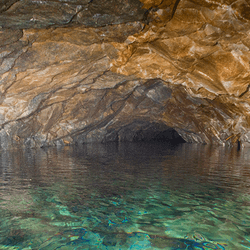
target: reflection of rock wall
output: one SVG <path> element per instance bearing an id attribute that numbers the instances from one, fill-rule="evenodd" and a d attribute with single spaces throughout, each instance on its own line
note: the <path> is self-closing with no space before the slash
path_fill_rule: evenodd
<path id="1" fill-rule="evenodd" d="M 70 188 L 70 183 L 80 184 L 75 186 L 87 185 L 90 189 L 100 187 L 100 193 L 102 190 L 102 182 L 100 182 L 100 176 L 107 180 L 117 173 L 123 178 L 134 183 L 134 179 L 139 175 L 141 179 L 146 179 L 146 176 L 150 176 L 148 170 L 159 169 L 153 172 L 157 175 L 164 175 L 167 179 L 167 184 L 178 189 L 182 186 L 186 188 L 190 183 L 190 179 L 186 177 L 186 171 L 182 171 L 188 166 L 193 166 L 193 168 L 188 167 L 190 176 L 202 177 L 201 181 L 204 183 L 212 183 L 219 186 L 223 183 L 228 183 L 222 186 L 235 190 L 240 189 L 245 189 L 243 193 L 250 193 L 249 185 L 250 183 L 248 167 L 250 158 L 249 148 L 238 151 L 234 148 L 224 147 L 219 147 L 211 145 L 191 145 L 183 144 L 175 147 L 160 143 L 112 143 L 106 144 L 94 143 L 82 145 L 78 147 L 68 147 L 37 149 L 30 149 L 10 151 L 3 151 L 0 157 L 0 162 L 1 166 L 8 166 L 8 168 L 0 168 L 0 183 L 5 185 L 1 185 L 0 194 L 5 196 L 4 200 L 10 200 L 6 197 L 12 192 L 16 192 L 16 197 L 24 190 L 23 195 L 27 196 L 27 201 L 32 198 L 28 196 L 38 187 L 55 186 L 65 180 L 65 190 L 57 190 L 60 195 L 64 196 L 66 189 Z M 27 192 L 26 187 L 31 187 L 31 193 Z M 194 192 L 199 192 L 196 185 Z M 148 167 L 146 166 L 155 166 L 155 168 Z M 121 189 L 125 187 L 121 185 Z"/>
<path id="2" fill-rule="evenodd" d="M 245 1 L 208 1 L 185 0 L 179 1 L 167 0 L 161 1 L 155 0 L 97 1 L 76 0 L 68 1 L 44 0 L 40 1 L 20 0 L 5 0 L 0 5 L 0 92 L 0 119 L 1 129 L 0 133 L 1 147 L 24 145 L 32 147 L 36 146 L 117 140 L 132 140 L 137 133 L 138 126 L 132 124 L 145 123 L 139 128 L 155 125 L 159 127 L 174 128 L 186 141 L 193 142 L 220 143 L 250 142 L 249 91 L 249 39 L 250 29 L 248 5 Z M 131 128 L 131 136 L 124 135 L 124 128 Z"/>

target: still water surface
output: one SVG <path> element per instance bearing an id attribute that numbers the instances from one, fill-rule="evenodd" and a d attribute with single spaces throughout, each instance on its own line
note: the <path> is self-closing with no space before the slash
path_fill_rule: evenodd
<path id="1" fill-rule="evenodd" d="M 43 250 L 64 249 L 164 249 L 178 250 L 207 249 L 245 250 L 250 248 L 250 149 L 235 150 L 227 148 L 185 144 L 174 146 L 166 144 L 147 143 L 141 144 L 135 143 L 111 144 L 106 145 L 98 144 L 89 144 L 79 148 L 72 147 L 8 151 L 2 151 L 0 155 L 0 249 L 39 249 Z"/>

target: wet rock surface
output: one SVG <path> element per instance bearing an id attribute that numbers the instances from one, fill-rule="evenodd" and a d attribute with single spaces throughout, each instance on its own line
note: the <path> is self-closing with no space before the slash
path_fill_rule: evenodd
<path id="1" fill-rule="evenodd" d="M 17 29 L 38 28 L 56 27 L 73 23 L 74 24 L 81 24 L 86 26 L 97 27 L 112 24 L 119 24 L 127 22 L 142 20 L 146 11 L 147 10 L 141 8 L 143 4 L 138 0 L 92 0 L 9 0 L 11 1 L 6 0 L 0 4 L 0 25 L 3 28 L 13 28 Z"/>
<path id="2" fill-rule="evenodd" d="M 16 147 L 25 145 L 31 147 L 54 145 L 64 145 L 97 141 L 136 141 L 153 139 L 173 129 L 187 142 L 230 144 L 240 143 L 246 145 L 250 142 L 249 90 L 250 26 L 249 3 L 245 1 L 202 1 L 190 0 L 174 1 L 170 0 L 160 1 L 155 0 L 99 1 L 78 0 L 58 1 L 5 0 L 0 3 L 0 116 L 0 148 Z"/>

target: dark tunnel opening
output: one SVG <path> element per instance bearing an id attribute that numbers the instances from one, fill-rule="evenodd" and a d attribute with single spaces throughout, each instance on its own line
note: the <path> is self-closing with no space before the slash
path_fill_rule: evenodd
<path id="1" fill-rule="evenodd" d="M 118 131 L 117 136 L 117 140 L 120 141 L 141 142 L 168 142 L 172 144 L 176 144 L 185 143 L 185 141 L 176 131 L 176 130 L 162 123 L 151 122 L 139 121 L 135 121 L 128 125 L 123 127 Z"/>
<path id="2" fill-rule="evenodd" d="M 159 132 L 153 139 L 152 137 L 152 141 L 153 141 L 163 142 L 170 141 L 177 144 L 181 143 L 185 143 L 186 141 L 172 128 L 169 129 L 161 132 Z"/>

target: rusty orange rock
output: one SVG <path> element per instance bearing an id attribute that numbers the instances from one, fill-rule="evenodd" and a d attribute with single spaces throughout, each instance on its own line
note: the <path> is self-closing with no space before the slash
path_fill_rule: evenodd
<path id="1" fill-rule="evenodd" d="M 28 0 L 23 1 L 5 0 L 0 6 L 0 125 L 1 148 L 25 145 L 30 147 L 52 145 L 64 145 L 94 141 L 131 140 L 149 140 L 164 130 L 175 129 L 187 142 L 229 144 L 234 144 L 238 141 L 247 146 L 250 141 L 250 97 L 249 90 L 250 70 L 249 66 L 250 54 L 250 23 L 248 11 L 250 7 L 246 1 L 174 0 L 152 0 L 102 1 L 98 4 L 91 1 L 79 0 L 61 2 L 45 0 L 36 2 Z M 109 4 L 114 4 L 115 8 L 111 9 Z"/>

